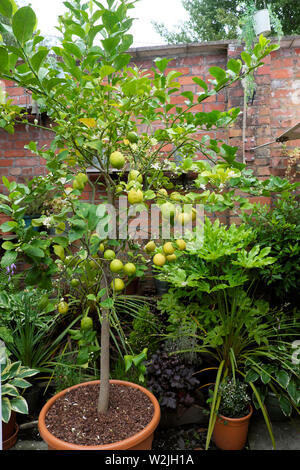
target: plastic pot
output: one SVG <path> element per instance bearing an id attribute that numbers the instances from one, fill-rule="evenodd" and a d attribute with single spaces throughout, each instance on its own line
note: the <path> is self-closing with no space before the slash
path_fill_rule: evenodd
<path id="1" fill-rule="evenodd" d="M 230 418 L 220 415 L 217 417 L 213 433 L 213 440 L 216 445 L 219 449 L 226 450 L 242 450 L 245 446 L 247 440 L 249 423 L 251 417 L 253 412 L 252 406 L 250 406 L 250 410 L 249 414 L 241 418 Z"/>
<path id="2" fill-rule="evenodd" d="M 268 9 L 264 9 L 257 11 L 254 15 L 254 27 L 256 35 L 258 36 L 262 34 L 265 36 L 267 36 L 271 33 L 270 18 Z"/>

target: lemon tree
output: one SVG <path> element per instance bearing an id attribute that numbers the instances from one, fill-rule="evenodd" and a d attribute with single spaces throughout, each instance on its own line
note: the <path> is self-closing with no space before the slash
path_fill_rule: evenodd
<path id="1" fill-rule="evenodd" d="M 227 127 L 238 117 L 240 111 L 236 109 L 206 113 L 192 112 L 204 101 L 244 77 L 262 64 L 262 59 L 277 47 L 261 36 L 252 54 L 243 54 L 242 60 L 230 59 L 225 69 L 210 67 L 211 82 L 205 83 L 201 77 L 193 77 L 197 92 L 181 91 L 179 82 L 180 72 L 169 70 L 169 58 L 156 58 L 152 76 L 132 65 L 129 50 L 133 40 L 130 30 L 133 20 L 130 15 L 135 2 L 130 0 L 120 0 L 118 9 L 112 0 L 105 6 L 95 0 L 66 2 L 66 12 L 57 19 L 60 38 L 58 45 L 46 46 L 32 7 L 12 8 L 12 0 L 5 0 L 2 10 L 16 45 L 13 49 L 4 44 L 0 45 L 0 79 L 10 81 L 27 90 L 51 119 L 51 127 L 38 122 L 31 122 L 19 108 L 8 102 L 1 105 L 0 127 L 12 134 L 15 125 L 21 124 L 46 131 L 53 136 L 50 148 L 39 147 L 36 142 L 29 142 L 27 148 L 45 161 L 50 177 L 58 184 L 65 206 L 57 213 L 42 217 L 35 222 L 36 226 L 50 225 L 56 232 L 51 240 L 44 229 L 40 234 L 32 227 L 25 232 L 20 201 L 26 202 L 30 187 L 11 182 L 7 178 L 3 181 L 11 196 L 2 195 L 2 210 L 13 220 L 1 226 L 3 233 L 12 232 L 17 236 L 15 241 L 5 243 L 2 269 L 23 258 L 31 264 L 32 270 L 25 280 L 32 285 L 51 284 L 57 276 L 67 272 L 81 280 L 76 292 L 85 287 L 85 296 L 90 308 L 99 308 L 101 317 L 101 383 L 98 412 L 107 413 L 109 399 L 109 365 L 110 315 L 113 311 L 116 297 L 125 288 L 124 271 L 115 278 L 109 267 L 112 260 L 121 258 L 125 263 L 133 261 L 125 258 L 132 241 L 116 243 L 115 237 L 90 237 L 99 222 L 102 227 L 109 227 L 110 219 L 104 204 L 114 205 L 121 186 L 130 206 L 147 206 L 148 202 L 178 204 L 202 202 L 215 211 L 245 203 L 244 198 L 233 199 L 233 194 L 222 189 L 245 167 L 237 160 L 237 149 L 210 137 L 209 130 Z M 87 180 L 88 171 L 92 166 L 97 172 L 106 194 L 99 211 L 95 204 L 82 203 L 81 196 L 88 183 L 94 195 L 96 188 L 92 181 Z M 204 194 L 185 192 L 166 175 L 173 171 L 179 176 L 190 171 L 198 173 L 195 182 L 197 190 L 210 182 L 214 188 Z M 149 245 L 154 264 L 159 267 L 168 265 L 166 256 Z M 186 101 L 184 106 L 170 105 L 173 94 L 179 95 Z M 136 123 L 147 123 L 147 131 L 140 129 Z M 198 162 L 199 153 L 207 157 L 207 162 Z M 177 167 L 173 158 L 176 153 L 181 159 Z M 177 212 L 172 209 L 167 212 L 175 219 Z M 56 256 L 52 245 L 61 246 L 64 251 L 56 249 Z M 131 172 L 126 182 L 125 169 Z M 164 191 L 156 192 L 165 187 L 170 197 Z M 7 28 L 1 24 L 0 33 Z M 69 256 L 73 267 L 66 262 Z M 186 216 L 178 216 L 184 222 Z"/>

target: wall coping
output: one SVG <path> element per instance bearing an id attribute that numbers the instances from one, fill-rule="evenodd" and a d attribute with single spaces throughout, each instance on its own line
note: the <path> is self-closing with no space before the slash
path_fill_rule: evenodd
<path id="1" fill-rule="evenodd" d="M 204 55 L 214 53 L 221 54 L 228 50 L 229 46 L 236 48 L 243 44 L 236 40 L 222 40 L 220 41 L 211 41 L 199 43 L 173 44 L 169 44 L 157 46 L 147 46 L 132 48 L 128 51 L 131 55 L 133 59 L 146 59 L 155 58 L 159 56 L 167 57 L 168 56 L 179 56 Z M 280 42 L 280 47 L 285 48 L 300 47 L 300 35 L 294 35 L 292 36 L 284 36 Z M 272 43 L 277 41 L 276 37 L 270 37 Z"/>

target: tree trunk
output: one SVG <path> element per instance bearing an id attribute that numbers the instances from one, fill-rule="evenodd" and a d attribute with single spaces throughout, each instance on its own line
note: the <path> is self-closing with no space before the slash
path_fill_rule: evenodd
<path id="1" fill-rule="evenodd" d="M 110 386 L 109 382 L 110 374 L 110 322 L 109 315 L 110 313 L 108 309 L 102 309 L 101 341 L 101 349 L 100 372 L 100 388 L 98 400 L 98 406 L 97 408 L 98 414 L 106 414 L 108 410 L 109 404 L 109 392 Z M 109 182 L 105 177 L 107 185 L 108 204 L 114 204 L 114 195 Z M 108 288 L 108 283 L 106 278 L 105 280 L 105 273 L 103 273 L 103 278 L 101 284 L 101 288 Z M 108 298 L 108 293 L 105 293 L 104 299 Z"/>

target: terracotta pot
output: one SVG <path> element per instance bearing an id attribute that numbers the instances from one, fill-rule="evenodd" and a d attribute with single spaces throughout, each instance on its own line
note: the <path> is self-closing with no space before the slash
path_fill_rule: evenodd
<path id="1" fill-rule="evenodd" d="M 254 409 L 250 406 L 250 410 L 249 414 L 241 418 L 228 418 L 221 415 L 218 416 L 215 425 L 213 433 L 213 440 L 217 447 L 223 450 L 242 450 L 246 444 L 248 432 L 248 428 L 250 419 Z"/>
<path id="2" fill-rule="evenodd" d="M 104 445 L 86 446 L 69 443 L 57 438 L 48 431 L 45 424 L 45 417 L 52 404 L 59 398 L 64 395 L 70 390 L 81 386 L 85 386 L 91 384 L 99 384 L 100 380 L 96 381 L 87 382 L 73 386 L 60 392 L 54 396 L 45 404 L 40 413 L 38 421 L 38 426 L 40 434 L 43 439 L 47 444 L 49 450 L 151 450 L 154 432 L 158 425 L 160 420 L 160 407 L 158 401 L 150 391 L 139 385 L 129 382 L 118 380 L 111 380 L 110 383 L 136 388 L 140 390 L 149 397 L 154 407 L 154 414 L 152 419 L 147 426 L 136 434 L 126 439 L 110 444 Z"/>
<path id="3" fill-rule="evenodd" d="M 2 422 L 2 448 L 3 450 L 7 450 L 9 449 L 16 443 L 19 430 L 19 426 L 16 422 L 16 415 L 14 411 L 13 413 L 12 411 L 10 420 L 6 423 Z"/>

